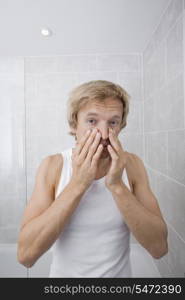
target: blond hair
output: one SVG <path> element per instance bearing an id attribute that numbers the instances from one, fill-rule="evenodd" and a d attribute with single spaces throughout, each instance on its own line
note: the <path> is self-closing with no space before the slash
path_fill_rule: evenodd
<path id="1" fill-rule="evenodd" d="M 71 129 L 76 129 L 77 125 L 77 116 L 80 109 L 87 103 L 93 100 L 103 101 L 107 98 L 110 97 L 114 99 L 120 99 L 123 105 L 123 114 L 121 124 L 121 129 L 125 127 L 127 123 L 127 116 L 129 112 L 129 103 L 130 95 L 119 85 L 109 81 L 101 80 L 94 80 L 82 84 L 76 87 L 71 91 L 67 104 L 67 118 L 69 125 Z M 70 130 L 69 134 L 75 136 L 74 131 Z"/>

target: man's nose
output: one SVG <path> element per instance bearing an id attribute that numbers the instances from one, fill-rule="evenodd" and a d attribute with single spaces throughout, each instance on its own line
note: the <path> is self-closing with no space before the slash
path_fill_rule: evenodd
<path id="1" fill-rule="evenodd" d="M 103 126 L 98 128 L 101 134 L 101 138 L 102 140 L 106 140 L 109 139 L 109 130 L 108 126 Z"/>

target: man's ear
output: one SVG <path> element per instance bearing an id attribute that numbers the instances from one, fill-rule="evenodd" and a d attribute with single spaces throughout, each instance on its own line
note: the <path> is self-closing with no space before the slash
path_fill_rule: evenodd
<path id="1" fill-rule="evenodd" d="M 71 127 L 70 126 L 70 130 L 71 134 L 76 135 L 76 129 Z"/>
<path id="2" fill-rule="evenodd" d="M 120 128 L 118 134 L 119 135 L 123 129 L 124 128 Z"/>

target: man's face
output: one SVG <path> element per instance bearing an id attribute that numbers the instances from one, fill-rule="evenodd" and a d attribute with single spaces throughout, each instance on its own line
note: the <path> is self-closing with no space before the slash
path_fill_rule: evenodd
<path id="1" fill-rule="evenodd" d="M 120 127 L 122 119 L 123 110 L 123 106 L 122 102 L 118 99 L 106 98 L 104 102 L 99 102 L 98 100 L 94 100 L 90 103 L 88 103 L 82 107 L 78 113 L 78 118 L 77 127 L 75 131 L 77 142 L 82 138 L 87 130 L 91 128 L 92 129 L 96 127 L 101 133 L 101 138 L 100 143 L 104 145 L 104 150 L 102 151 L 101 158 L 107 158 L 110 156 L 106 145 L 110 144 L 109 137 L 109 132 L 108 130 L 110 126 L 114 131 L 117 136 L 120 131 Z"/>

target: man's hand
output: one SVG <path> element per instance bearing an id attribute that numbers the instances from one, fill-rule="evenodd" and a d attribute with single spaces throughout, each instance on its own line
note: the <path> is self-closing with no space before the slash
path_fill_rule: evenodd
<path id="1" fill-rule="evenodd" d="M 86 135 L 84 135 L 77 145 L 72 154 L 72 164 L 73 170 L 72 174 L 71 181 L 75 182 L 78 187 L 82 186 L 85 190 L 90 186 L 96 175 L 98 167 L 98 162 L 102 152 L 103 148 L 103 147 L 100 143 L 101 134 L 98 132 L 96 128 L 90 132 L 86 132 Z"/>
<path id="2" fill-rule="evenodd" d="M 131 179 L 133 187 L 137 185 L 149 186 L 149 181 L 148 176 L 146 170 L 142 161 L 137 155 L 124 151 L 120 142 L 118 138 L 115 134 L 111 128 L 109 131 L 109 139 L 111 143 L 112 144 L 108 146 L 108 150 L 112 159 L 111 164 L 111 165 L 107 174 L 105 183 L 106 183 L 107 188 L 111 189 L 112 188 L 117 187 L 123 184 L 122 177 L 123 171 L 126 166 L 127 170 L 127 174 Z"/>
<path id="3" fill-rule="evenodd" d="M 112 159 L 110 167 L 108 172 L 106 176 L 105 183 L 108 189 L 112 190 L 111 189 L 120 185 L 123 184 L 122 177 L 123 171 L 126 165 L 127 159 L 127 155 L 126 151 L 124 151 L 120 142 L 118 138 L 115 134 L 111 128 L 109 128 L 109 138 L 111 145 L 107 145 L 109 146 L 107 148 Z"/>

